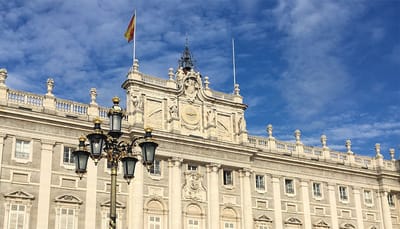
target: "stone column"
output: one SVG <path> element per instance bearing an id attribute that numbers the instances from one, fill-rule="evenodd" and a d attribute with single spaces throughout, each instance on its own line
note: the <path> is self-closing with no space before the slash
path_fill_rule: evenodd
<path id="1" fill-rule="evenodd" d="M 311 229 L 311 218 L 310 207 L 309 194 L 308 181 L 303 180 L 300 183 L 302 195 L 302 199 L 304 216 L 304 228 L 307 229 Z"/>
<path id="2" fill-rule="evenodd" d="M 53 147 L 55 142 L 43 139 L 41 141 L 41 151 L 40 174 L 39 190 L 38 205 L 39 210 L 37 216 L 37 224 L 36 228 L 48 229 L 49 216 L 50 204 L 51 179 L 52 169 L 52 163 L 53 159 L 52 157 L 53 151 Z"/>
<path id="3" fill-rule="evenodd" d="M 5 82 L 7 78 L 7 70 L 3 68 L 1 68 L 0 71 L 0 104 L 2 105 L 6 105 L 7 103 L 7 87 L 5 83 Z"/>
<path id="4" fill-rule="evenodd" d="M 338 224 L 337 208 L 336 199 L 336 192 L 335 194 L 336 185 L 334 184 L 328 184 L 329 203 L 330 204 L 331 218 L 332 229 L 339 229 Z"/>
<path id="5" fill-rule="evenodd" d="M 169 160 L 169 177 L 170 181 L 169 188 L 169 211 L 170 209 L 169 216 L 169 227 L 167 227 L 171 229 L 176 228 L 182 228 L 182 191 L 181 170 L 182 158 L 173 158 Z"/>
<path id="6" fill-rule="evenodd" d="M 138 161 L 136 164 L 134 175 L 135 176 L 132 180 L 130 185 L 128 187 L 128 196 L 127 217 L 127 221 L 128 229 L 144 228 L 144 189 L 144 170 L 145 168 L 142 163 L 142 158 L 141 154 L 137 155 Z"/>
<path id="7" fill-rule="evenodd" d="M 243 219 L 242 222 L 242 228 L 252 228 L 253 226 L 253 217 L 251 191 L 251 181 L 250 183 L 251 171 L 248 169 L 244 169 L 240 171 L 241 186 L 242 214 Z"/>
<path id="8" fill-rule="evenodd" d="M 1 133 L 0 134 L 0 177 L 1 179 L 2 171 L 2 164 L 3 152 L 4 144 L 4 140 L 6 136 L 5 134 Z"/>
<path id="9" fill-rule="evenodd" d="M 273 195 L 274 199 L 273 201 L 274 205 L 274 209 L 275 227 L 273 228 L 278 229 L 283 229 L 282 209 L 281 206 L 281 199 L 280 182 L 280 178 L 278 177 L 273 177 L 272 179 L 273 191 Z"/>
<path id="10" fill-rule="evenodd" d="M 218 181 L 220 165 L 218 164 L 210 164 L 212 165 L 207 165 L 208 185 L 208 223 L 209 223 L 208 228 L 211 229 L 220 229 L 220 210 L 219 189 L 219 181 Z"/>
<path id="11" fill-rule="evenodd" d="M 96 219 L 97 189 L 97 171 L 98 167 L 96 166 L 95 165 L 93 161 L 89 159 L 87 166 L 87 174 L 86 179 L 87 185 L 86 189 L 85 208 L 85 228 L 96 228 L 96 220 L 92 219 Z M 100 227 L 100 225 L 97 226 Z"/>
<path id="12" fill-rule="evenodd" d="M 362 207 L 360 193 L 360 191 L 354 188 L 353 191 L 355 203 L 356 210 L 357 224 L 357 228 L 364 228 L 363 220 Z"/>
<path id="13" fill-rule="evenodd" d="M 381 205 L 382 209 L 381 213 L 383 221 L 384 227 L 386 229 L 392 229 L 391 213 L 390 208 L 388 202 L 388 192 L 386 191 L 381 191 L 380 194 Z"/>

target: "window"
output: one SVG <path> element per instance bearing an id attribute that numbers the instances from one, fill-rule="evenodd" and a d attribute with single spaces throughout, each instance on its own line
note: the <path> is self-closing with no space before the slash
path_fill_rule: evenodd
<path id="1" fill-rule="evenodd" d="M 261 175 L 256 175 L 255 177 L 256 189 L 259 190 L 265 190 L 265 176 Z"/>
<path id="2" fill-rule="evenodd" d="M 0 225 L 7 229 L 24 229 L 28 228 L 30 215 L 30 210 L 34 199 L 33 195 L 23 191 L 15 191 L 4 195 L 5 200 L 4 203 L 4 220 Z"/>
<path id="3" fill-rule="evenodd" d="M 224 225 L 224 229 L 234 229 L 235 227 L 234 223 L 230 222 L 225 222 Z"/>
<path id="4" fill-rule="evenodd" d="M 200 229 L 200 224 L 199 220 L 195 219 L 188 219 L 188 225 L 187 229 Z"/>
<path id="5" fill-rule="evenodd" d="M 228 170 L 223 170 L 223 184 L 226 185 L 233 185 L 233 180 L 232 171 Z"/>
<path id="6" fill-rule="evenodd" d="M 347 187 L 341 186 L 339 186 L 339 195 L 340 201 L 342 201 L 347 202 L 348 200 L 348 192 Z"/>
<path id="7" fill-rule="evenodd" d="M 258 223 L 257 229 L 269 229 L 266 223 L 260 223 L 259 225 Z"/>
<path id="8" fill-rule="evenodd" d="M 28 160 L 30 157 L 30 143 L 29 141 L 19 140 L 17 138 L 15 148 L 15 153 L 14 157 L 19 159 L 23 159 Z"/>
<path id="9" fill-rule="evenodd" d="M 294 180 L 290 179 L 285 179 L 285 190 L 286 194 L 295 194 L 294 187 Z"/>
<path id="10" fill-rule="evenodd" d="M 314 197 L 319 198 L 323 197 L 322 196 L 321 187 L 321 183 L 313 183 L 313 193 Z"/>
<path id="11" fill-rule="evenodd" d="M 147 228 L 152 229 L 161 229 L 161 218 L 158 216 L 149 216 L 149 222 L 148 226 L 150 226 Z"/>
<path id="12" fill-rule="evenodd" d="M 59 214 L 58 229 L 74 229 L 75 227 L 75 211 L 74 209 L 66 208 L 59 208 Z"/>
<path id="13" fill-rule="evenodd" d="M 21 229 L 25 228 L 25 221 L 26 211 L 26 207 L 25 205 L 17 204 L 11 204 L 9 214 L 8 229 Z"/>
<path id="14" fill-rule="evenodd" d="M 395 207 L 394 195 L 392 193 L 388 193 L 387 197 L 389 206 L 391 207 Z"/>
<path id="15" fill-rule="evenodd" d="M 156 176 L 161 176 L 161 161 L 156 159 L 155 161 L 154 159 L 154 164 L 150 167 L 149 171 L 151 175 Z"/>
<path id="16" fill-rule="evenodd" d="M 372 192 L 369 190 L 364 190 L 364 203 L 368 205 L 372 205 L 373 203 Z"/>
<path id="17" fill-rule="evenodd" d="M 187 170 L 190 171 L 197 171 L 198 170 L 198 166 L 197 165 L 189 164 L 188 165 Z"/>
<path id="18" fill-rule="evenodd" d="M 73 164 L 74 162 L 74 158 L 72 154 L 72 153 L 75 149 L 71 147 L 64 147 L 63 158 L 63 163 L 66 164 Z"/>
<path id="19" fill-rule="evenodd" d="M 108 209 L 107 208 L 107 212 L 103 211 L 102 216 L 102 229 L 109 229 L 110 227 L 109 222 L 110 224 L 110 214 Z M 120 215 L 118 211 L 117 213 L 116 224 L 116 228 L 119 229 L 123 228 L 122 227 L 120 217 L 121 213 Z"/>

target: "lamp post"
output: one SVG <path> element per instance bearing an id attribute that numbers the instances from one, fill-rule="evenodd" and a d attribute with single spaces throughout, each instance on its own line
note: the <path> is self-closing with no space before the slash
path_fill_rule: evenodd
<path id="1" fill-rule="evenodd" d="M 110 121 L 110 129 L 107 134 L 103 134 L 101 127 L 101 122 L 98 118 L 94 120 L 94 131 L 86 136 L 87 137 L 81 136 L 79 139 L 79 146 L 78 150 L 74 151 L 73 155 L 75 159 L 75 172 L 79 175 L 80 179 L 87 171 L 87 166 L 88 158 L 91 157 L 94 161 L 95 165 L 103 158 L 107 159 L 108 163 L 111 167 L 111 181 L 110 204 L 110 221 L 109 225 L 111 229 L 116 229 L 116 180 L 118 165 L 121 160 L 123 166 L 124 178 L 130 185 L 130 181 L 134 176 L 134 171 L 138 159 L 132 155 L 132 147 L 138 145 L 142 148 L 143 165 L 148 166 L 153 165 L 155 152 L 158 145 L 152 139 L 151 129 L 149 128 L 145 129 L 145 136 L 135 138 L 130 142 L 119 141 L 119 139 L 122 135 L 121 129 L 122 119 L 124 117 L 124 113 L 122 109 L 119 105 L 120 99 L 117 97 L 113 97 L 113 105 L 108 114 Z M 89 141 L 89 144 L 85 144 L 86 137 Z M 89 145 L 90 152 L 86 150 Z"/>

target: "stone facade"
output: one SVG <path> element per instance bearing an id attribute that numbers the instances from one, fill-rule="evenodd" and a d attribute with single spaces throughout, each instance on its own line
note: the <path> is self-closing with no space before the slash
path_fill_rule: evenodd
<path id="1" fill-rule="evenodd" d="M 139 71 L 139 65 L 137 60 L 121 87 L 126 91 L 126 118 L 123 124 L 124 138 L 142 135 L 144 127 L 152 127 L 154 137 L 160 145 L 156 153 L 157 163 L 150 169 L 138 163 L 135 173 L 135 177 L 129 186 L 119 175 L 117 191 L 117 228 L 202 229 L 250 229 L 288 229 L 301 228 L 308 229 L 343 228 L 390 229 L 400 228 L 399 175 L 399 163 L 394 158 L 394 150 L 391 150 L 392 160 L 384 160 L 380 151 L 380 145 L 376 144 L 376 157 L 372 158 L 356 155 L 351 151 L 351 140 L 346 141 L 347 152 L 337 152 L 328 148 L 326 135 L 321 136 L 321 147 L 304 146 L 301 140 L 301 131 L 295 130 L 293 143 L 276 140 L 271 124 L 267 126 L 266 137 L 248 136 L 244 114 L 246 107 L 239 92 L 239 85 L 235 85 L 234 94 L 227 94 L 211 90 L 209 78 L 190 68 L 169 69 L 167 80 L 146 75 Z M 90 160 L 87 173 L 81 181 L 74 171 L 71 153 L 77 146 L 79 136 L 91 132 L 93 118 L 99 117 L 104 120 L 103 128 L 107 127 L 106 109 L 96 104 L 96 89 L 90 91 L 91 104 L 84 104 L 56 98 L 53 94 L 54 79 L 47 80 L 47 94 L 41 95 L 13 90 L 6 86 L 7 70 L 0 69 L 0 223 L 3 228 L 54 228 L 59 229 L 106 228 L 109 208 L 110 173 L 105 160 L 101 160 L 97 166 Z"/>

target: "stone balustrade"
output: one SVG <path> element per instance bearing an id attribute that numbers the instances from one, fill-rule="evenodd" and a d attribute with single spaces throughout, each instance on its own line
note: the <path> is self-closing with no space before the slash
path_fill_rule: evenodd
<path id="1" fill-rule="evenodd" d="M 375 170 L 379 168 L 379 163 L 379 157 L 371 157 L 351 154 L 347 152 L 340 152 L 332 150 L 327 147 L 305 146 L 301 144 L 297 144 L 294 142 L 286 142 L 277 140 L 273 137 L 248 136 L 248 144 L 254 147 L 285 156 L 293 156 L 318 161 L 322 161 L 339 165 L 343 165 L 365 169 Z M 383 164 L 380 168 L 381 169 L 392 171 L 397 171 L 396 165 L 396 161 L 392 160 L 384 160 Z"/>

